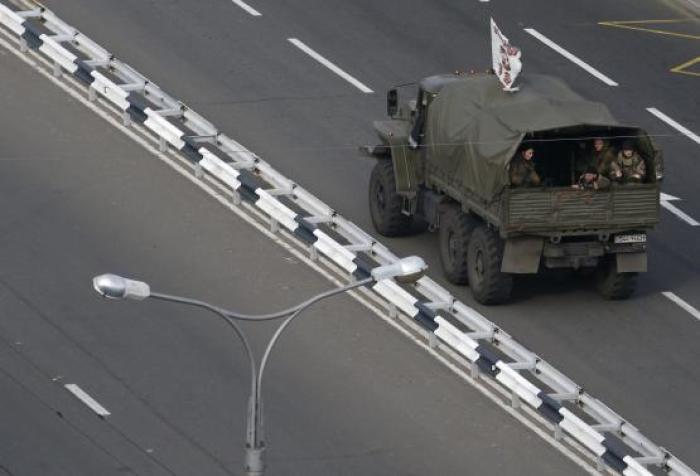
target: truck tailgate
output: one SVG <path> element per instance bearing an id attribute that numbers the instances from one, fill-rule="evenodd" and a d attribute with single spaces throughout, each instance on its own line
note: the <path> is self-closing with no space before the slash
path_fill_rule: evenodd
<path id="1" fill-rule="evenodd" d="M 527 231 L 550 232 L 585 229 L 619 229 L 640 227 L 649 228 L 659 221 L 659 187 L 655 184 L 632 184 L 630 185 L 615 185 L 608 191 L 586 191 L 564 187 L 542 188 L 524 188 L 508 190 L 504 215 L 504 222 L 508 231 Z"/>

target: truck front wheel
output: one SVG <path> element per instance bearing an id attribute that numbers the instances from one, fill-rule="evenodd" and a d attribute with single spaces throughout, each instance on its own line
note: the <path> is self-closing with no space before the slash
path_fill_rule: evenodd
<path id="1" fill-rule="evenodd" d="M 634 292 L 636 287 L 637 273 L 621 273 L 617 272 L 616 260 L 614 255 L 601 262 L 597 271 L 596 278 L 596 282 L 599 293 L 606 299 L 615 300 L 620 300 L 629 298 Z"/>
<path id="2" fill-rule="evenodd" d="M 391 237 L 405 235 L 411 232 L 412 218 L 402 213 L 403 197 L 397 194 L 392 160 L 382 159 L 377 161 L 370 178 L 369 195 L 370 214 L 375 229 L 382 235 Z"/>
<path id="3" fill-rule="evenodd" d="M 481 304 L 499 304 L 509 300 L 513 284 L 512 276 L 506 273 L 501 272 L 501 264 L 503 256 L 503 243 L 495 232 L 482 224 L 475 229 L 469 242 L 467 259 L 469 283 L 474 297 Z"/>
<path id="4" fill-rule="evenodd" d="M 452 205 L 440 216 L 439 241 L 440 258 L 443 271 L 449 282 L 456 284 L 467 284 L 469 280 L 467 259 L 468 253 L 468 247 L 471 235 L 478 223 L 475 218 L 462 212 L 460 206 Z"/>

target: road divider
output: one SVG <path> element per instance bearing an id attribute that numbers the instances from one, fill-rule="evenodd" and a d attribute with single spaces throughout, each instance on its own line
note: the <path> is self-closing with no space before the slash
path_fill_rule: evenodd
<path id="1" fill-rule="evenodd" d="M 35 59 L 38 69 L 48 65 L 57 81 L 66 71 L 72 75 L 63 79 L 72 95 L 79 90 L 103 111 L 107 111 L 157 143 L 162 153 L 188 163 L 196 179 L 224 191 L 232 206 L 242 210 L 252 210 L 269 225 L 269 231 L 296 249 L 305 250 L 316 265 L 340 278 L 359 279 L 369 276 L 374 267 L 396 262 L 398 258 L 389 249 L 300 186 L 278 172 L 268 163 L 217 129 L 214 125 L 81 33 L 61 21 L 51 12 L 25 0 L 16 0 L 24 9 L 18 12 L 0 3 L 0 24 L 7 26 L 2 32 Z M 609 469 L 625 475 L 652 475 L 647 466 L 674 470 L 676 475 L 699 476 L 667 450 L 655 444 L 627 421 L 477 311 L 458 300 L 426 275 L 414 285 L 402 285 L 392 280 L 382 280 L 362 292 L 382 316 L 405 333 L 423 341 L 423 346 L 484 392 L 484 382 L 509 401 L 512 411 L 539 434 L 543 428 L 552 432 L 551 443 L 559 448 L 564 444 L 569 457 L 578 462 L 585 456 L 600 470 Z M 75 57 L 72 64 L 66 63 L 65 50 Z M 55 41 L 47 48 L 41 48 L 47 37 Z"/>
<path id="2" fill-rule="evenodd" d="M 368 87 L 354 77 L 349 74 L 315 51 L 301 41 L 295 38 L 289 38 L 288 41 L 305 53 L 330 70 L 351 84 L 364 93 L 369 94 L 373 93 L 373 90 Z"/>
<path id="3" fill-rule="evenodd" d="M 576 56 L 560 46 L 533 28 L 525 28 L 526 32 L 540 41 L 584 70 L 609 86 L 617 87 L 618 83 L 613 80 Z"/>

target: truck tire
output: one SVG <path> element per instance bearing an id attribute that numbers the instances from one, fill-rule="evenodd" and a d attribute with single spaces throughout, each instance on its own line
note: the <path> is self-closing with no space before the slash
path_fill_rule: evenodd
<path id="1" fill-rule="evenodd" d="M 439 242 L 440 258 L 443 271 L 446 277 L 451 283 L 460 285 L 467 284 L 469 280 L 467 259 L 469 242 L 474 229 L 478 224 L 475 218 L 462 212 L 459 206 L 453 205 L 448 208 L 440 215 Z"/>
<path id="2" fill-rule="evenodd" d="M 503 243 L 497 234 L 482 223 L 473 232 L 469 243 L 467 256 L 469 283 L 474 297 L 480 304 L 498 304 L 506 302 L 510 297 L 513 284 L 512 276 L 506 273 L 501 272 L 501 264 L 503 256 Z"/>
<path id="3" fill-rule="evenodd" d="M 381 235 L 390 237 L 407 235 L 411 230 L 413 218 L 402 214 L 403 197 L 397 194 L 392 160 L 382 159 L 377 161 L 370 178 L 369 195 L 370 214 L 374 227 Z"/>
<path id="4" fill-rule="evenodd" d="M 596 274 L 596 282 L 599 293 L 606 299 L 615 300 L 621 300 L 629 298 L 635 292 L 638 273 L 621 273 L 617 272 L 616 261 L 613 255 L 610 259 L 606 259 L 600 264 Z"/>

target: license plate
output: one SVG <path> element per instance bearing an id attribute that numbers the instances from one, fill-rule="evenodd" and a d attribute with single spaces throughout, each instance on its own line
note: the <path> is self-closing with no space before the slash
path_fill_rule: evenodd
<path id="1" fill-rule="evenodd" d="M 627 235 L 618 235 L 614 237 L 614 244 L 637 243 L 644 243 L 648 240 L 646 234 L 629 234 Z"/>

